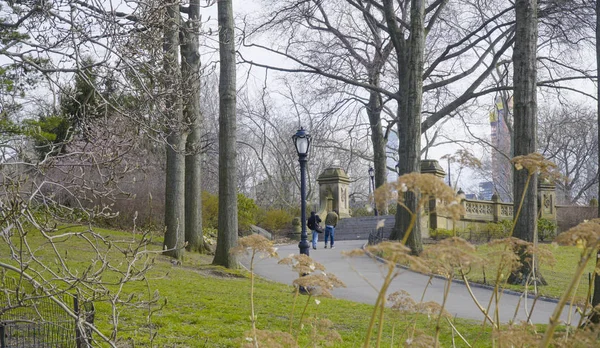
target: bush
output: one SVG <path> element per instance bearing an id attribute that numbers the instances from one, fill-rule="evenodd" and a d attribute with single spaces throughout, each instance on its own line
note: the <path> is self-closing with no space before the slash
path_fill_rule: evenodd
<path id="1" fill-rule="evenodd" d="M 255 224 L 258 208 L 254 200 L 247 197 L 242 194 L 238 194 L 238 231 L 248 231 L 251 224 Z M 203 228 L 207 228 L 218 229 L 218 196 L 203 190 L 202 197 L 202 212 Z"/>
<path id="2" fill-rule="evenodd" d="M 499 239 L 508 237 L 509 234 L 512 229 L 513 224 L 512 220 L 503 220 L 499 222 L 493 222 L 487 223 L 485 228 L 488 233 L 488 241 L 494 239 Z"/>
<path id="3" fill-rule="evenodd" d="M 291 222 L 293 218 L 292 214 L 285 210 L 279 209 L 274 209 L 261 212 L 261 217 L 259 223 L 260 226 L 272 232 L 280 232 L 287 229 L 291 228 Z"/>
<path id="4" fill-rule="evenodd" d="M 557 226 L 556 222 L 554 221 L 543 218 L 539 218 L 537 222 L 538 232 L 538 238 L 540 241 L 551 240 L 556 236 Z"/>
<path id="5" fill-rule="evenodd" d="M 210 193 L 206 191 L 202 191 L 202 220 L 203 228 L 218 229 L 218 196 Z"/>
<path id="6" fill-rule="evenodd" d="M 218 233 L 218 230 L 213 228 L 207 227 L 203 227 L 203 238 L 205 243 L 209 245 L 214 247 L 216 245 Z"/>
<path id="7" fill-rule="evenodd" d="M 361 205 L 356 207 L 352 209 L 351 215 L 352 217 L 356 217 L 373 216 L 374 214 L 373 208 L 367 204 L 363 205 Z"/>
<path id="8" fill-rule="evenodd" d="M 250 225 L 256 224 L 256 220 L 259 209 L 254 200 L 243 195 L 238 193 L 237 197 L 238 203 L 238 230 L 243 231 L 250 231 Z"/>
<path id="9" fill-rule="evenodd" d="M 452 230 L 439 228 L 437 229 L 431 229 L 430 232 L 430 237 L 435 240 L 440 240 L 452 237 L 454 236 L 454 231 Z"/>
<path id="10" fill-rule="evenodd" d="M 397 210 L 397 203 L 393 203 L 388 206 L 388 214 L 391 215 L 395 215 Z"/>

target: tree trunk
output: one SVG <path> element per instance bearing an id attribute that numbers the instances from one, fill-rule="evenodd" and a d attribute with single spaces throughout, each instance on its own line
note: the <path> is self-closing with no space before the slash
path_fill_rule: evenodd
<path id="1" fill-rule="evenodd" d="M 382 129 L 381 119 L 382 101 L 380 92 L 370 91 L 370 98 L 367 107 L 367 114 L 369 118 L 371 131 L 371 139 L 373 147 L 374 161 L 373 161 L 375 188 L 379 187 L 387 182 L 386 149 L 386 143 Z M 381 215 L 386 215 L 388 210 L 386 205 L 385 207 L 376 207 Z M 373 85 L 379 86 L 379 74 L 372 81 Z"/>
<path id="2" fill-rule="evenodd" d="M 595 31 L 596 37 L 595 36 L 596 44 L 596 54 L 597 72 L 600 71 L 600 50 L 600 1 L 596 0 L 595 3 L 596 25 Z M 597 273 L 595 277 L 592 301 L 592 306 L 594 308 L 600 304 L 600 277 Z M 590 321 L 595 324 L 600 323 L 600 314 L 594 311 L 590 317 Z M 597 112 L 600 116 L 600 85 L 597 81 Z M 598 130 L 598 139 L 600 139 L 600 117 L 597 116 Z M 597 254 L 596 270 L 600 266 L 599 261 L 600 259 Z M 600 163 L 600 149 L 598 152 L 598 163 Z M 598 215 L 600 218 L 600 204 L 598 204 Z M 598 197 L 600 201 L 600 186 L 599 184 Z M 597 174 L 600 175 L 600 168 Z"/>
<path id="3" fill-rule="evenodd" d="M 165 195 L 165 224 L 166 228 L 164 242 L 165 254 L 181 260 L 183 254 L 184 238 L 185 234 L 184 230 L 185 218 L 184 212 L 185 202 L 184 194 L 185 190 L 185 180 L 184 176 L 185 168 L 185 134 L 183 130 L 183 115 L 180 96 L 180 73 L 178 56 L 179 50 L 179 29 L 180 23 L 179 2 L 167 3 L 167 19 L 164 29 L 164 53 L 165 91 L 167 96 L 165 113 L 168 117 L 167 157 Z"/>
<path id="4" fill-rule="evenodd" d="M 595 0 L 596 26 L 595 30 L 596 38 L 595 36 L 596 44 L 596 55 L 597 71 L 597 75 L 600 75 L 600 0 Z M 600 84 L 597 80 L 597 107 L 598 139 L 600 139 Z M 598 187 L 598 200 L 600 203 L 600 184 Z M 600 148 L 598 151 L 598 163 L 600 163 Z M 598 217 L 600 217 L 600 204 L 598 204 Z M 597 174 L 599 177 L 599 183 L 600 181 L 600 167 Z"/>
<path id="5" fill-rule="evenodd" d="M 200 140 L 203 119 L 200 107 L 200 70 L 201 64 L 199 50 L 200 8 L 199 0 L 191 0 L 188 12 L 189 18 L 183 31 L 184 42 L 182 46 L 182 80 L 185 88 L 184 93 L 185 98 L 184 117 L 190 128 L 190 132 L 186 144 L 185 171 L 185 239 L 188 244 L 186 250 L 204 252 L 202 221 L 202 178 L 201 173 L 202 157 Z"/>
<path id="6" fill-rule="evenodd" d="M 536 142 L 537 122 L 536 113 L 537 109 L 536 70 L 537 26 L 537 0 L 518 0 L 515 5 L 516 19 L 516 29 L 513 56 L 514 70 L 513 74 L 514 86 L 514 155 L 517 156 L 530 154 L 536 152 Z M 525 192 L 525 187 L 530 174 L 524 169 L 514 171 L 513 182 L 514 202 L 514 212 L 517 212 L 521 198 L 524 197 L 520 215 L 515 223 L 514 236 L 529 242 L 537 244 L 537 174 L 532 175 Z M 531 255 L 523 255 L 523 250 L 516 250 L 522 260 L 521 267 L 509 276 L 509 282 L 515 284 L 524 284 L 530 275 L 542 279 L 536 270 L 535 260 L 527 262 L 526 259 L 531 259 Z"/>
<path id="7" fill-rule="evenodd" d="M 400 37 L 401 33 L 396 24 L 394 26 L 396 32 L 392 35 L 398 58 L 399 83 L 398 114 L 399 160 L 398 166 L 400 175 L 420 171 L 421 133 L 421 124 L 423 59 L 425 38 L 424 21 L 424 9 L 425 5 L 423 0 L 411 0 L 410 29 L 410 35 L 408 47 L 404 47 L 404 40 Z M 412 254 L 419 254 L 423 250 L 417 203 L 419 198 L 416 194 L 407 191 L 404 198 L 405 204 L 410 212 L 398 205 L 396 215 L 396 220 L 391 239 L 401 240 L 408 231 L 412 217 L 411 213 L 416 215 L 416 220 L 407 242 L 407 246 L 411 248 Z M 384 0 L 386 18 L 389 28 L 391 16 L 396 16 L 390 11 L 392 5 L 390 0 Z M 409 53 L 404 60 L 405 52 Z"/>
<path id="8" fill-rule="evenodd" d="M 236 151 L 236 71 L 234 29 L 232 0 L 218 0 L 219 43 L 220 65 L 219 100 L 220 100 L 219 117 L 219 199 L 218 233 L 217 244 L 213 264 L 220 265 L 230 268 L 238 267 L 237 259 L 230 253 L 230 249 L 237 245 L 237 233 L 238 225 L 237 212 Z"/>

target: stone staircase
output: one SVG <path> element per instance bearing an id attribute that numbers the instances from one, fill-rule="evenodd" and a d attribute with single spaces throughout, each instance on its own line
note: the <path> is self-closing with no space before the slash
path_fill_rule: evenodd
<path id="1" fill-rule="evenodd" d="M 368 240 L 370 232 L 375 232 L 378 221 L 384 220 L 383 234 L 384 238 L 388 238 L 394 226 L 395 218 L 392 214 L 385 216 L 371 216 L 340 219 L 335 230 L 335 240 Z"/>

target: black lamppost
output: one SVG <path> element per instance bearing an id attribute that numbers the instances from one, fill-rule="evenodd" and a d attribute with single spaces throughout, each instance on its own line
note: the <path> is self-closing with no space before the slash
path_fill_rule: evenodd
<path id="1" fill-rule="evenodd" d="M 301 240 L 298 246 L 300 254 L 309 255 L 309 246 L 306 227 L 306 179 L 305 168 L 308 161 L 307 157 L 309 150 L 311 138 L 309 134 L 301 127 L 292 138 L 299 158 L 301 179 L 300 177 L 301 185 L 300 189 L 301 193 Z"/>
<path id="2" fill-rule="evenodd" d="M 371 166 L 368 171 L 370 178 L 370 185 L 372 185 L 373 191 L 372 190 L 373 194 L 374 211 L 374 215 L 377 216 L 378 216 L 377 205 L 376 207 L 375 196 L 375 191 L 374 174 L 374 170 Z"/>

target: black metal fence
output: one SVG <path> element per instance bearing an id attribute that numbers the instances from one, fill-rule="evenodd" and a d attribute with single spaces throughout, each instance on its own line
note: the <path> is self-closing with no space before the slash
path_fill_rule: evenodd
<path id="1" fill-rule="evenodd" d="M 0 348 L 28 348 L 39 347 L 82 348 L 91 346 L 91 330 L 87 327 L 82 328 L 71 315 L 66 312 L 63 307 L 54 300 L 33 288 L 30 284 L 20 283 L 11 278 L 4 278 L 1 283 L 2 287 L 0 291 Z M 53 296 L 62 304 L 68 307 L 71 311 L 79 316 L 83 316 L 84 320 L 90 323 L 94 322 L 94 307 L 92 302 L 80 303 L 77 297 L 67 293 Z"/>

